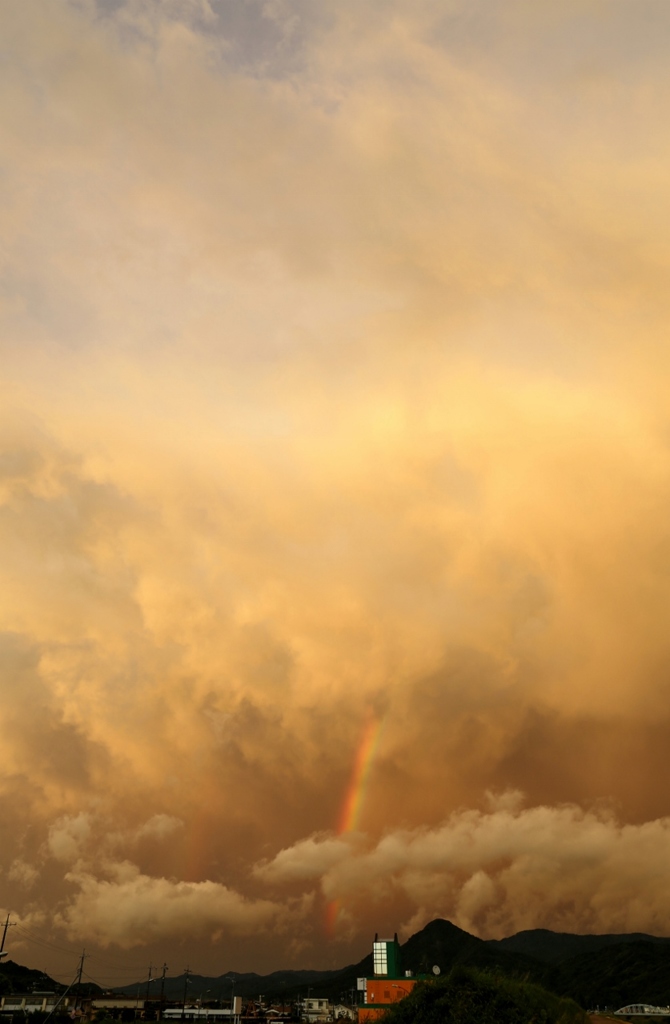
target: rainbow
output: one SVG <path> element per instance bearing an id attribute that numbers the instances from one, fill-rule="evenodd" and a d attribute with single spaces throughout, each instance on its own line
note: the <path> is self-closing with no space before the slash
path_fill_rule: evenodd
<path id="1" fill-rule="evenodd" d="M 371 718 L 366 725 L 356 756 L 351 779 L 341 811 L 340 822 L 337 833 L 339 835 L 356 830 L 358 826 L 371 768 L 377 748 L 381 729 L 381 720 Z"/>
<path id="2" fill-rule="evenodd" d="M 337 832 L 339 836 L 357 830 L 366 793 L 371 769 L 378 747 L 382 726 L 382 721 L 371 716 L 365 727 L 356 755 L 352 774 L 342 807 Z M 336 899 L 329 902 L 326 909 L 326 932 L 330 935 L 334 934 L 340 907 L 340 901 Z"/>

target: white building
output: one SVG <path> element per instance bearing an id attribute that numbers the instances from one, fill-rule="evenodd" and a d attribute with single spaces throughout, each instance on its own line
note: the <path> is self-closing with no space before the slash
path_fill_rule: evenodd
<path id="1" fill-rule="evenodd" d="M 163 1019 L 173 1020 L 177 1019 L 205 1021 L 231 1021 L 235 1024 L 239 1024 L 239 1019 L 242 1012 L 242 998 L 238 996 L 233 999 L 231 1008 L 211 1008 L 198 1005 L 187 1005 L 183 1007 L 172 1007 L 164 1009 L 161 1015 Z"/>
<path id="2" fill-rule="evenodd" d="M 308 1022 L 308 1024 L 315 1024 L 315 1022 L 329 1022 L 333 1021 L 332 1008 L 327 998 L 306 997 L 301 1004 L 301 1020 Z"/>
<path id="3" fill-rule="evenodd" d="M 338 1004 L 332 1007 L 332 1016 L 334 1021 L 341 1020 L 355 1020 L 357 1017 L 357 1010 L 344 1004 Z"/>

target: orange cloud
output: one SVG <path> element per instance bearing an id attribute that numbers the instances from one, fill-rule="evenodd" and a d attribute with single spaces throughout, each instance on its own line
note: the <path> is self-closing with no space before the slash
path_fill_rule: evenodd
<path id="1" fill-rule="evenodd" d="M 260 875 L 275 883 L 299 877 L 299 863 L 304 865 L 303 878 L 312 877 L 321 847 L 321 884 L 328 899 L 340 899 L 349 913 L 368 902 L 396 897 L 407 901 L 413 912 L 404 929 L 406 936 L 436 917 L 445 915 L 461 927 L 485 938 L 500 937 L 531 927 L 549 926 L 562 931 L 663 932 L 667 908 L 659 897 L 667 878 L 667 850 L 670 839 L 670 822 L 667 817 L 639 825 L 623 825 L 609 809 L 586 811 L 573 805 L 522 808 L 504 800 L 487 812 L 471 810 L 456 812 L 437 827 L 393 831 L 371 845 L 338 843 L 343 848 L 337 861 L 333 856 L 333 839 L 303 840 L 290 849 L 282 850 Z"/>
<path id="2" fill-rule="evenodd" d="M 207 965 L 229 955 L 231 968 L 275 968 L 283 955 L 333 967 L 321 936 L 323 899 L 340 899 L 344 957 L 367 950 L 367 933 L 441 912 L 483 933 L 525 926 L 663 928 L 648 900 L 657 867 L 647 837 L 664 849 L 668 574 L 667 289 L 667 114 L 666 5 L 650 0 L 644 25 L 629 5 L 576 3 L 551 11 L 514 2 L 495 12 L 483 3 L 262 3 L 26 0 L 0 13 L 8 58 L 0 71 L 3 177 L 0 207 L 0 338 L 4 403 L 0 431 L 0 717 L 3 842 L 0 901 L 25 921 L 57 921 L 69 936 L 163 957 L 183 901 L 184 935 Z M 368 709 L 385 722 L 356 836 L 332 838 Z M 527 792 L 530 809 L 485 811 L 487 790 Z M 597 900 L 586 852 L 592 843 L 603 880 Z M 379 881 L 389 913 L 369 895 Z M 545 837 L 562 832 L 553 861 Z"/>

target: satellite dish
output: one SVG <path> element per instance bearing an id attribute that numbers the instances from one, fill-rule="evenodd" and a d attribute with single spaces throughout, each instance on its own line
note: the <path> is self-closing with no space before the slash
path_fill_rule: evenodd
<path id="1" fill-rule="evenodd" d="M 437 965 L 433 965 L 432 970 L 433 974 L 437 976 L 441 973 L 441 968 Z"/>

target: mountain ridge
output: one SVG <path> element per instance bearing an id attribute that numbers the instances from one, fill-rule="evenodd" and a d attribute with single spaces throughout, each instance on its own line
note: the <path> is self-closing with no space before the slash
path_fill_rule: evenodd
<path id="1" fill-rule="evenodd" d="M 402 966 L 416 974 L 430 974 L 435 964 L 443 974 L 458 966 L 538 983 L 561 996 L 569 996 L 583 1005 L 616 1008 L 631 1002 L 649 1002 L 659 1005 L 670 1005 L 670 937 L 633 933 L 580 935 L 540 929 L 525 930 L 499 940 L 482 940 L 444 919 L 435 919 L 401 945 Z M 372 952 L 358 962 L 335 970 L 278 970 L 264 976 L 255 972 L 228 971 L 216 977 L 194 974 L 165 977 L 164 998 L 173 1001 L 183 1000 L 185 985 L 188 999 L 229 1000 L 233 994 L 246 999 L 263 995 L 266 1000 L 292 1001 L 309 993 L 338 1002 L 348 1000 L 356 987 L 356 978 L 372 974 Z M 61 992 L 64 987 L 41 972 L 27 968 L 8 960 L 0 964 L 0 994 L 48 988 Z M 135 996 L 146 991 L 146 978 L 108 990 L 114 993 Z"/>
<path id="2" fill-rule="evenodd" d="M 534 929 L 519 932 L 500 940 L 487 940 L 489 943 L 513 952 L 524 952 L 548 963 L 556 963 L 581 953 L 592 952 L 608 946 L 645 942 L 664 944 L 670 944 L 670 937 L 654 936 L 643 933 L 617 933 L 585 934 L 556 932 L 546 929 Z"/>
<path id="3" fill-rule="evenodd" d="M 636 933 L 585 935 L 555 932 L 545 929 L 526 930 L 500 940 L 482 940 L 444 919 L 435 919 L 401 945 L 402 968 L 427 975 L 436 964 L 443 973 L 457 965 L 532 980 L 560 994 L 574 997 L 578 990 L 586 1001 L 607 1006 L 621 994 L 631 996 L 618 1004 L 640 1000 L 657 1002 L 659 994 L 667 990 L 666 1002 L 670 1003 L 670 983 L 664 988 L 663 971 L 670 977 L 670 938 Z M 277 971 L 267 975 L 229 971 L 215 978 L 191 975 L 192 993 L 209 990 L 210 999 L 229 999 L 234 985 L 234 993 L 247 998 L 262 994 L 268 999 L 292 999 L 306 995 L 307 987 L 314 996 L 326 996 L 335 1001 L 344 1000 L 356 987 L 356 978 L 373 973 L 371 952 L 357 963 L 329 971 Z M 184 974 L 166 980 L 165 998 L 183 999 Z M 137 987 L 136 983 L 113 990 L 133 994 Z M 610 962 L 621 962 L 618 969 L 611 969 Z"/>

